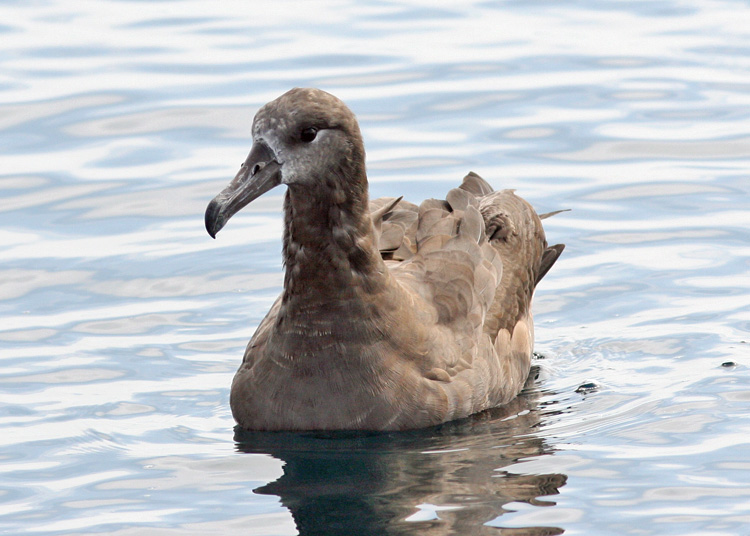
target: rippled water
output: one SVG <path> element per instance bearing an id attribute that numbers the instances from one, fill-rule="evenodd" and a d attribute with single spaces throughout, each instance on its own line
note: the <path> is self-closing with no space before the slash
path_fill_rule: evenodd
<path id="1" fill-rule="evenodd" d="M 474 2 L 292 2 L 93 1 L 5 2 L 0 5 L 0 439 L 0 532 L 10 534 L 255 534 L 476 534 L 521 535 L 572 534 L 747 534 L 750 526 L 750 275 L 750 9 L 744 1 Z M 249 148 L 249 125 L 256 108 L 293 86 L 321 86 L 346 100 L 362 121 L 373 197 L 404 194 L 412 201 L 443 194 L 471 168 L 499 187 L 515 188 L 541 211 L 574 209 L 546 221 L 550 241 L 568 244 L 563 257 L 539 288 L 535 305 L 538 359 L 525 393 L 505 409 L 435 429 L 401 434 L 234 434 L 227 390 L 247 340 L 281 288 L 279 196 L 267 195 L 237 216 L 215 242 L 203 230 L 205 205 L 233 175 Z"/>

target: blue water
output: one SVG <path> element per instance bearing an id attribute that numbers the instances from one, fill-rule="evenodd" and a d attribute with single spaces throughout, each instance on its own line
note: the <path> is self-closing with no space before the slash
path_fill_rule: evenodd
<path id="1" fill-rule="evenodd" d="M 558 534 L 707 535 L 750 534 L 750 7 L 743 1 L 472 2 L 287 1 L 93 1 L 3 2 L 0 14 L 0 534 L 228 535 L 367 534 L 547 535 Z M 535 310 L 538 358 L 525 393 L 506 408 L 440 428 L 400 434 L 234 434 L 227 391 L 247 341 L 282 287 L 280 191 L 270 192 L 234 218 L 215 242 L 202 229 L 205 204 L 227 183 L 249 151 L 249 125 L 258 107 L 294 86 L 318 86 L 343 98 L 358 115 L 367 147 L 372 197 L 403 195 L 414 202 L 443 194 L 472 169 L 500 188 L 514 188 L 540 211 L 573 210 L 545 221 L 549 240 L 568 244 L 563 257 L 538 288 Z"/>

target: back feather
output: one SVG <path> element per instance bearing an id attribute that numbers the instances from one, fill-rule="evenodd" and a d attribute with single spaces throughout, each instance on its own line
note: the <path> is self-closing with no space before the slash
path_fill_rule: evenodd
<path id="1" fill-rule="evenodd" d="M 534 288 L 555 263 L 564 249 L 562 244 L 548 247 L 540 220 L 562 211 L 556 211 L 538 216 L 531 206 L 511 190 L 496 191 L 477 174 L 469 172 L 459 187 L 449 191 L 445 200 L 426 199 L 419 207 L 401 198 L 382 198 L 371 201 L 370 208 L 381 254 L 399 280 L 435 306 L 439 323 L 466 335 L 467 340 L 477 340 L 475 330 L 483 330 L 494 340 L 501 328 L 512 330 L 516 322 L 526 314 Z"/>

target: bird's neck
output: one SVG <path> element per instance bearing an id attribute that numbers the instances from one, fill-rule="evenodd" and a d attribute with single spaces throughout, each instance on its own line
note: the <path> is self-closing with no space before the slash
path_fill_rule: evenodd
<path id="1" fill-rule="evenodd" d="M 284 211 L 285 226 L 283 256 L 286 267 L 283 302 L 290 315 L 298 311 L 327 310 L 346 303 L 352 312 L 362 306 L 363 297 L 380 291 L 388 278 L 387 270 L 378 250 L 370 216 L 366 179 L 362 183 L 345 189 L 332 181 L 322 181 L 314 186 L 291 185 L 286 193 Z"/>

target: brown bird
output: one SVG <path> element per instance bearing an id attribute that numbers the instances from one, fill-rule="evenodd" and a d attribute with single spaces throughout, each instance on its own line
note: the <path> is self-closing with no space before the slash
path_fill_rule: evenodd
<path id="1" fill-rule="evenodd" d="M 429 199 L 417 206 L 399 198 L 382 198 L 369 203 L 363 140 L 355 116 L 341 100 L 321 90 L 296 88 L 262 107 L 254 117 L 252 150 L 234 179 L 208 206 L 205 216 L 206 229 L 213 238 L 233 214 L 267 191 L 281 184 L 287 185 L 284 206 L 283 260 L 286 268 L 283 292 L 256 330 L 232 383 L 230 404 L 235 419 L 242 428 L 254 430 L 402 430 L 435 425 L 507 403 L 520 392 L 529 372 L 533 346 L 532 297 L 535 287 L 561 254 L 564 245 L 547 246 L 541 219 L 531 206 L 511 190 L 495 191 L 479 176 L 470 172 L 459 187 L 449 191 L 445 200 Z"/>

